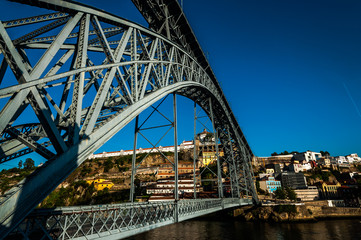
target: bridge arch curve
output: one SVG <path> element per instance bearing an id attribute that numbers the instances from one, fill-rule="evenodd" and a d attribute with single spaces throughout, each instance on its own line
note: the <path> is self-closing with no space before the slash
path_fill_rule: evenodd
<path id="1" fill-rule="evenodd" d="M 90 7 L 69 2 L 34 1 L 30 4 L 62 11 L 67 14 L 58 18 L 51 14 L 42 18 L 48 21 L 51 15 L 52 22 L 17 39 L 11 39 L 6 28 L 26 28 L 33 20 L 23 25 L 17 25 L 16 21 L 10 21 L 0 24 L 0 47 L 6 63 L 14 74 L 17 85 L 0 87 L 0 97 L 8 100 L 0 112 L 0 133 L 11 131 L 14 120 L 21 117 L 25 107 L 31 106 L 43 127 L 44 133 L 54 147 L 53 154 L 43 154 L 49 159 L 44 165 L 2 197 L 0 203 L 0 224 L 13 229 L 13 224 L 19 222 L 89 156 L 143 111 L 154 103 L 170 93 L 175 93 L 191 99 L 204 109 L 209 116 L 210 112 L 209 98 L 211 100 L 215 118 L 215 125 L 222 143 L 235 153 L 234 160 L 237 164 L 237 178 L 239 169 L 243 169 L 244 182 L 243 186 L 246 190 L 253 186 L 250 164 L 252 153 L 236 120 L 218 84 L 187 51 L 165 37 L 137 24 Z M 45 49 L 44 54 L 36 60 L 33 67 L 28 59 L 32 57 L 17 49 Z M 29 135 L 22 135 L 18 133 L 17 137 L 26 146 L 40 147 L 40 143 Z M 60 86 L 62 95 L 58 97 L 58 102 L 54 101 L 48 90 Z M 92 53 L 101 53 L 104 59 L 96 64 L 91 57 Z M 46 34 L 52 29 L 59 29 L 58 36 L 37 37 Z M 62 68 L 71 61 L 73 68 L 66 70 Z"/>

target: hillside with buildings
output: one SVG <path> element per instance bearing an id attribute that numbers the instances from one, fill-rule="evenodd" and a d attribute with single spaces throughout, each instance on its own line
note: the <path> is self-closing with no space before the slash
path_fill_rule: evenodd
<path id="1" fill-rule="evenodd" d="M 361 159 L 356 153 L 345 156 L 332 157 L 328 152 L 317 152 L 307 151 L 305 152 L 295 152 L 291 154 L 274 155 L 269 157 L 259 157 L 255 158 L 253 164 L 257 170 L 256 177 L 256 186 L 261 199 L 274 201 L 284 199 L 301 201 L 302 202 L 310 202 L 320 200 L 328 200 L 329 206 L 340 206 L 359 207 L 361 202 Z M 287 194 L 287 190 L 294 193 L 291 198 Z"/>
<path id="2" fill-rule="evenodd" d="M 131 183 L 133 150 L 119 150 L 121 151 L 107 152 L 92 155 L 79 167 L 42 202 L 38 207 L 48 207 L 95 204 L 116 203 L 129 201 Z M 180 199 L 185 198 L 193 198 L 195 193 L 199 197 L 215 197 L 217 187 L 212 172 L 216 172 L 216 154 L 214 140 L 209 132 L 205 131 L 198 135 L 196 142 L 190 141 L 184 141 L 177 147 L 178 151 L 178 163 L 179 193 Z M 137 201 L 156 201 L 174 199 L 174 146 L 160 146 L 156 148 L 140 148 L 136 150 L 135 194 Z M 194 146 L 196 149 L 196 159 L 194 162 Z M 218 155 L 223 156 L 223 151 L 220 151 Z"/>
<path id="3" fill-rule="evenodd" d="M 328 152 L 285 152 L 279 154 L 275 153 L 268 157 L 254 157 L 252 163 L 255 174 L 255 183 L 261 202 L 272 204 L 282 202 L 290 203 L 299 202 L 310 204 L 325 200 L 329 206 L 359 207 L 361 202 L 361 159 L 356 153 L 345 156 L 332 157 Z M 49 195 L 39 206 L 47 208 L 51 207 L 129 202 L 130 196 L 133 150 L 122 150 L 111 152 L 105 152 L 92 155 Z M 197 134 L 196 141 L 184 141 L 177 146 L 178 154 L 179 197 L 184 200 L 195 197 L 217 197 L 217 176 L 213 173 L 217 172 L 217 155 L 213 135 L 207 131 Z M 159 146 L 155 148 L 142 148 L 136 149 L 135 176 L 134 187 L 136 201 L 157 201 L 174 199 L 175 178 L 174 165 L 174 146 Z M 36 169 L 32 160 L 28 158 L 24 164 L 19 161 L 19 167 L 7 170 L 3 170 L 0 179 L 0 191 L 3 193 L 22 179 Z M 223 175 L 222 180 L 226 197 L 228 179 Z M 221 145 L 219 145 L 219 159 L 224 156 Z M 221 170 L 227 173 L 227 166 L 223 165 Z"/>

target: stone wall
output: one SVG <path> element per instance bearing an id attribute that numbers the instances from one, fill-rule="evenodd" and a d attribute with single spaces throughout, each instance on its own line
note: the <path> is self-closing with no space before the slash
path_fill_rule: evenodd
<path id="1" fill-rule="evenodd" d="M 361 217 L 361 208 L 331 207 L 327 207 L 327 201 L 317 201 L 313 206 L 309 203 L 306 205 L 299 205 L 295 206 L 297 212 L 276 212 L 275 209 L 276 206 L 246 207 L 240 208 L 233 210 L 233 216 L 241 218 L 247 221 L 271 221 L 278 222 L 301 221 L 316 221 L 319 219 L 339 217 Z"/>

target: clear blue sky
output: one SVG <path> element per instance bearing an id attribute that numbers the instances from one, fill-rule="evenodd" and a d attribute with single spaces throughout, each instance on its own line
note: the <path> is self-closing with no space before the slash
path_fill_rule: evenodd
<path id="1" fill-rule="evenodd" d="M 269 156 L 272 152 L 316 150 L 329 151 L 333 156 L 350 154 L 356 152 L 361 155 L 361 2 L 357 0 L 342 1 L 318 0 L 291 1 L 287 0 L 271 1 L 267 0 L 253 1 L 230 0 L 226 1 L 210 0 L 183 0 L 184 11 L 203 49 L 207 54 L 214 72 L 254 153 L 258 156 Z M 130 0 L 112 1 L 83 0 L 82 2 L 126 18 L 144 25 L 147 25 Z M 44 14 L 45 10 L 14 3 L 0 1 L 1 21 L 36 14 Z M 191 102 L 179 99 L 182 104 L 180 111 L 179 141 L 192 139 L 192 115 Z M 132 136 L 126 137 L 134 131 L 130 125 L 97 152 L 132 148 Z M 169 136 L 162 145 L 172 144 L 172 136 Z M 182 108 L 189 105 L 189 109 Z"/>

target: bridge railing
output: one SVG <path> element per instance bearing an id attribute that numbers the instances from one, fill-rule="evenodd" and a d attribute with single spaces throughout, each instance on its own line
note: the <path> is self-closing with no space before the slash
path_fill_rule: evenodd
<path id="1" fill-rule="evenodd" d="M 53 209 L 36 209 L 27 217 L 7 239 L 25 238 L 26 239 L 77 239 L 100 238 L 114 237 L 119 238 L 126 237 L 158 227 L 200 216 L 231 207 L 252 204 L 251 199 L 197 199 L 193 200 L 166 201 L 139 203 L 130 203 L 92 206 L 60 207 Z"/>

